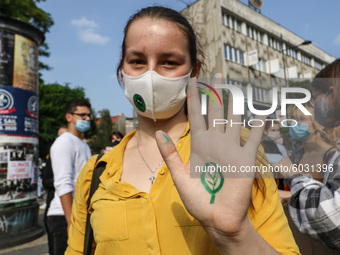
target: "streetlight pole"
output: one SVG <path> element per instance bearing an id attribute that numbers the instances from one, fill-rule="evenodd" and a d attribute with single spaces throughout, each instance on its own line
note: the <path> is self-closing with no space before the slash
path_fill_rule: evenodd
<path id="1" fill-rule="evenodd" d="M 309 40 L 307 40 L 303 42 L 302 43 L 292 47 L 285 46 L 287 47 L 284 49 L 283 50 L 283 46 L 282 44 L 282 49 L 281 51 L 283 60 L 284 74 L 285 84 L 287 88 L 288 86 L 288 82 L 286 72 L 286 62 L 285 53 L 287 53 L 287 50 L 290 49 L 295 49 L 301 46 L 307 45 L 313 43 Z M 281 36 L 281 41 L 283 45 L 282 35 Z"/>

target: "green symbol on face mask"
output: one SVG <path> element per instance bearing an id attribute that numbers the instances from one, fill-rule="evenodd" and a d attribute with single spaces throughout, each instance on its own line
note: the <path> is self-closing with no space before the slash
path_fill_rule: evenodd
<path id="1" fill-rule="evenodd" d="M 223 174 L 219 171 L 217 170 L 217 166 L 214 162 L 209 162 L 205 164 L 205 169 L 207 169 L 206 173 L 202 171 L 201 176 L 201 181 L 205 189 L 212 195 L 211 197 L 210 204 L 213 204 L 215 200 L 215 194 L 220 191 L 224 183 L 224 178 Z M 209 170 L 211 168 L 215 170 L 211 174 Z M 210 182 L 209 178 L 210 179 L 212 180 Z"/>
<path id="2" fill-rule="evenodd" d="M 142 111 L 140 112 L 145 112 L 146 108 L 145 102 L 143 98 L 139 94 L 135 94 L 133 97 L 133 101 L 138 110 Z"/>

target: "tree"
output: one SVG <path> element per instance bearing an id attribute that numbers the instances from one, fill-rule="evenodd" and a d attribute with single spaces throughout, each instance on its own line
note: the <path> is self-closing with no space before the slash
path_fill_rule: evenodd
<path id="1" fill-rule="evenodd" d="M 44 34 L 46 34 L 54 23 L 52 18 L 50 14 L 37 7 L 37 3 L 46 1 L 44 0 L 0 0 L 0 15 L 19 19 L 25 22 L 29 23 L 37 28 Z M 50 53 L 48 44 L 45 42 L 39 46 L 39 56 L 49 57 Z M 39 61 L 39 70 L 50 70 L 51 67 Z"/>
<path id="2" fill-rule="evenodd" d="M 110 137 L 111 137 L 112 129 L 112 123 L 111 116 L 109 110 L 105 109 L 101 111 L 100 112 L 100 121 L 98 125 L 96 135 L 95 135 L 90 139 L 89 144 L 90 147 L 93 153 L 98 153 L 107 146 L 111 146 L 112 143 Z"/>
<path id="3" fill-rule="evenodd" d="M 58 129 L 62 126 L 67 124 L 65 118 L 64 108 L 69 100 L 76 98 L 85 98 L 85 93 L 83 87 L 77 87 L 73 89 L 69 87 L 69 84 L 61 85 L 57 83 L 51 84 L 45 84 L 41 81 L 39 84 L 39 94 L 40 92 L 39 101 L 39 113 L 40 117 L 39 122 L 39 153 L 41 158 L 45 158 L 45 157 L 49 152 L 50 147 L 54 141 L 57 134 Z M 86 136 L 91 136 L 95 130 L 95 120 L 92 120 L 91 130 L 86 133 Z"/>

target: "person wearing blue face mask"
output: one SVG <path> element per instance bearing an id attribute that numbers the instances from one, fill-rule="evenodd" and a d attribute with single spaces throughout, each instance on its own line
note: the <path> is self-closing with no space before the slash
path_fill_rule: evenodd
<path id="1" fill-rule="evenodd" d="M 320 241 L 329 248 L 340 250 L 340 153 L 340 139 L 337 144 L 338 148 L 328 161 L 327 164 L 321 164 L 322 182 L 313 179 L 312 175 L 290 172 L 280 174 L 288 179 L 292 194 L 289 209 L 292 220 L 300 231 L 307 234 Z M 338 59 L 327 66 L 317 74 L 312 83 L 312 98 L 314 102 L 314 116 L 316 121 L 321 125 L 325 127 L 340 127 L 340 59 Z M 306 161 L 306 165 L 312 166 L 313 162 L 313 157 L 311 156 L 309 161 Z M 307 139 L 312 139 L 312 135 Z"/>
<path id="2" fill-rule="evenodd" d="M 47 213 L 47 224 L 49 239 L 50 253 L 54 255 L 64 254 L 67 246 L 68 230 L 71 220 L 71 214 L 73 195 L 76 180 L 81 169 L 91 156 L 91 152 L 87 143 L 83 141 L 84 133 L 90 128 L 91 112 L 91 105 L 86 99 L 73 99 L 66 104 L 65 111 L 65 118 L 67 122 L 67 132 L 65 132 L 57 138 L 51 147 L 50 152 L 54 180 L 55 194 Z"/>
<path id="3" fill-rule="evenodd" d="M 308 139 L 312 134 L 313 133 L 309 131 L 309 126 L 307 123 L 299 122 L 297 124 L 293 126 L 293 124 L 289 129 L 289 133 L 292 139 L 297 141 L 302 142 Z"/>
<path id="4" fill-rule="evenodd" d="M 295 126 L 291 126 L 289 130 L 290 135 L 293 140 L 302 144 L 292 152 L 291 156 L 291 160 L 293 164 L 309 165 L 310 169 L 305 169 L 307 173 L 312 175 L 314 179 L 322 181 L 322 176 L 321 172 L 317 171 L 311 172 L 306 170 L 316 169 L 318 165 L 322 165 L 327 164 L 328 161 L 335 152 L 336 148 L 334 147 L 336 143 L 330 139 L 324 130 L 324 126 L 320 125 L 313 116 L 307 116 L 302 113 L 294 104 L 288 108 L 288 114 L 291 118 L 296 120 L 297 124 Z M 314 113 L 314 107 L 310 104 L 303 105 L 309 112 Z"/>

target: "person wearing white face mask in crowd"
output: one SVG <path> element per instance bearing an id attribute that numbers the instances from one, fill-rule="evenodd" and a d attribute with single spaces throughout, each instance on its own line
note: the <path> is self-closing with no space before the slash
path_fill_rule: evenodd
<path id="1" fill-rule="evenodd" d="M 91 152 L 87 143 L 83 141 L 84 133 L 90 128 L 91 112 L 91 105 L 86 99 L 72 99 L 66 104 L 65 111 L 65 118 L 67 122 L 67 130 L 57 138 L 51 147 L 50 152 L 51 161 L 54 179 L 55 194 L 47 213 L 47 225 L 49 237 L 49 248 L 51 255 L 59 255 L 64 254 L 67 246 L 68 230 L 71 223 L 71 216 L 72 202 L 74 190 L 74 186 L 79 173 L 82 168 L 91 156 Z"/>
<path id="2" fill-rule="evenodd" d="M 255 178 L 251 175 L 247 178 L 219 178 L 220 187 L 215 197 L 208 193 L 200 178 L 190 178 L 190 164 L 194 158 L 206 163 L 214 154 L 214 160 L 221 165 L 231 164 L 238 169 L 242 166 L 268 165 L 262 147 L 258 149 L 263 129 L 259 128 L 251 130 L 247 141 L 246 129 L 228 127 L 226 132 L 214 132 L 213 128 L 207 129 L 200 109 L 199 94 L 196 81 L 200 71 L 202 57 L 196 35 L 187 19 L 176 11 L 160 6 L 154 6 L 142 9 L 130 18 L 124 30 L 121 58 L 117 73 L 125 89 L 125 94 L 138 113 L 138 128 L 125 136 L 120 143 L 96 162 L 96 156 L 92 157 L 82 170 L 77 181 L 72 213 L 72 218 L 66 255 L 83 254 L 87 210 L 91 213 L 89 221 L 92 227 L 94 240 L 92 254 L 149 255 L 168 255 L 179 254 L 183 255 L 252 254 L 299 254 L 278 197 L 275 182 L 272 178 Z M 106 167 L 100 177 L 100 184 L 89 202 L 89 192 L 93 168 L 104 163 Z M 211 114 L 223 114 L 223 107 L 214 106 L 212 102 L 209 107 Z M 214 83 L 221 82 L 221 75 L 215 75 Z M 228 119 L 240 120 L 230 112 Z M 190 83 L 188 97 L 185 90 L 190 79 Z M 193 107 L 187 108 L 187 99 Z M 233 109 L 230 102 L 228 109 Z"/>
<path id="3" fill-rule="evenodd" d="M 261 143 L 265 150 L 268 161 L 268 163 L 273 164 L 278 164 L 282 159 L 287 157 L 288 155 L 286 149 L 283 145 L 283 138 L 281 137 L 280 128 L 280 124 L 278 121 L 274 120 L 270 121 L 267 119 L 266 125 L 263 133 L 264 135 L 263 141 Z"/>
<path id="4" fill-rule="evenodd" d="M 293 172 L 280 173 L 283 177 L 288 178 L 288 182 L 291 189 L 292 196 L 290 200 L 289 210 L 291 218 L 299 230 L 304 233 L 308 234 L 312 237 L 319 240 L 325 245 L 330 248 L 340 250 L 340 151 L 340 139 L 337 144 L 338 149 L 328 161 L 327 165 L 322 165 L 322 182 L 313 179 L 313 175 Z M 317 74 L 312 83 L 312 98 L 314 102 L 314 119 L 321 125 L 325 127 L 340 127 L 340 59 L 338 59 L 327 66 Z M 311 159 L 307 163 L 311 168 L 314 161 Z M 307 131 L 303 137 L 312 136 Z M 322 149 L 326 151 L 329 144 Z M 308 130 L 307 126 L 301 129 Z M 323 156 L 321 152 L 319 159 Z M 312 128 L 309 132 L 313 131 Z"/>
<path id="5" fill-rule="evenodd" d="M 276 120 L 270 120 L 272 121 L 267 120 L 263 134 L 264 134 L 263 139 L 261 143 L 265 151 L 267 159 L 269 164 L 275 165 L 280 165 L 284 162 L 289 161 L 288 154 L 286 149 L 283 144 L 283 139 L 280 132 L 280 122 Z M 289 190 L 285 189 L 285 183 L 283 178 L 277 179 L 278 191 L 280 199 L 283 204 L 289 200 L 290 194 Z"/>

